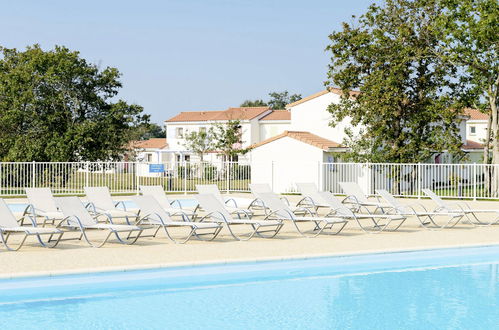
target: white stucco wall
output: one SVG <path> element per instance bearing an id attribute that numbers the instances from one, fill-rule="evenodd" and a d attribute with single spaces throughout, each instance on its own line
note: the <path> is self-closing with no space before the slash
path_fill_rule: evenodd
<path id="1" fill-rule="evenodd" d="M 344 128 L 351 127 L 350 119 L 346 118 L 334 127 L 328 126 L 332 119 L 331 114 L 327 111 L 327 107 L 331 104 L 340 102 L 340 96 L 333 93 L 328 93 L 315 98 L 290 108 L 291 114 L 291 121 L 290 130 L 301 131 L 308 131 L 321 137 L 326 138 L 341 144 L 346 136 Z M 359 131 L 357 129 L 353 129 L 354 133 Z"/>
<path id="2" fill-rule="evenodd" d="M 287 130 L 290 130 L 290 121 L 283 122 L 271 121 L 261 121 L 259 127 L 260 142 L 280 134 Z"/>
<path id="3" fill-rule="evenodd" d="M 467 139 L 476 142 L 483 143 L 485 139 L 486 135 L 487 125 L 487 121 L 483 120 L 468 120 L 466 123 L 466 133 Z M 474 135 L 471 132 L 471 127 L 474 126 L 476 131 Z"/>
<path id="4" fill-rule="evenodd" d="M 251 179 L 252 183 L 269 183 L 275 192 L 288 192 L 295 191 L 295 182 L 312 182 L 319 183 L 320 176 L 319 166 L 323 157 L 323 151 L 318 148 L 289 137 L 285 137 L 261 146 L 251 151 L 252 168 L 251 175 Z"/>

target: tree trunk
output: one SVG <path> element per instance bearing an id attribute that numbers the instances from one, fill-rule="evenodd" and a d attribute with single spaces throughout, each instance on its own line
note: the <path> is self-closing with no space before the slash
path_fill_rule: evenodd
<path id="1" fill-rule="evenodd" d="M 486 137 L 484 142 L 483 159 L 483 164 L 486 165 L 490 164 L 490 149 L 491 137 L 491 133 L 492 117 L 490 112 L 489 115 L 486 131 Z M 483 175 L 484 173 L 484 189 L 486 194 L 490 194 L 491 190 L 491 173 L 489 170 L 489 166 L 484 166 Z"/>
<path id="2" fill-rule="evenodd" d="M 494 93 L 489 93 L 489 101 L 491 109 L 491 133 L 492 163 L 494 166 L 492 170 L 492 188 L 491 195 L 494 197 L 499 197 L 499 110 L 496 102 L 497 98 L 497 89 Z"/>

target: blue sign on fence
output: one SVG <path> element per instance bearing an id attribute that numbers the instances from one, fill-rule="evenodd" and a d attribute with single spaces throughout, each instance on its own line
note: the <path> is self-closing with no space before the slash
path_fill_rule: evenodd
<path id="1" fill-rule="evenodd" d="M 164 164 L 149 164 L 149 173 L 163 173 L 164 171 Z"/>

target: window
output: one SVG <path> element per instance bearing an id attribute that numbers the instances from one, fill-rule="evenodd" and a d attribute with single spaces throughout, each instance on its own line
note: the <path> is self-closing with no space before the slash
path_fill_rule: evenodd
<path id="1" fill-rule="evenodd" d="M 475 135 L 476 133 L 476 126 L 470 126 L 470 135 Z"/>
<path id="2" fill-rule="evenodd" d="M 178 127 L 177 129 L 176 127 L 176 138 L 183 138 L 184 132 L 184 131 L 182 127 Z"/>
<path id="3" fill-rule="evenodd" d="M 201 132 L 205 133 L 206 131 L 206 127 L 200 127 L 199 131 L 201 134 Z"/>
<path id="4" fill-rule="evenodd" d="M 146 156 L 146 162 L 152 162 L 152 155 L 151 153 L 147 153 Z"/>

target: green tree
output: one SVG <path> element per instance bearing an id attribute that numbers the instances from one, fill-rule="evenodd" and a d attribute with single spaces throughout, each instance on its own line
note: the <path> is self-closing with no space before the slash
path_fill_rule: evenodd
<path id="1" fill-rule="evenodd" d="M 302 99 L 301 94 L 292 94 L 291 96 L 287 90 L 286 91 L 280 92 L 273 92 L 269 93 L 270 99 L 268 102 L 268 105 L 271 109 L 276 110 L 285 109 L 285 108 L 287 104 L 295 102 L 301 99 Z"/>
<path id="2" fill-rule="evenodd" d="M 260 99 L 256 99 L 258 100 L 246 100 L 242 103 L 241 103 L 240 107 L 263 107 L 267 106 L 267 103 Z"/>
<path id="3" fill-rule="evenodd" d="M 183 145 L 188 150 L 193 152 L 199 156 L 202 162 L 204 159 L 204 155 L 209 151 L 213 149 L 213 128 L 207 131 L 191 132 L 184 137 L 185 141 Z"/>
<path id="4" fill-rule="evenodd" d="M 459 79 L 471 86 L 471 92 L 467 94 L 467 100 L 470 105 L 490 115 L 486 137 L 484 143 L 484 163 L 499 164 L 499 32 L 499 2 L 495 0 L 443 0 L 445 10 L 437 22 L 441 28 L 438 35 L 441 43 L 437 53 L 444 59 L 461 67 Z M 494 178 L 490 179 L 492 191 L 499 195 L 499 174 L 497 170 Z M 492 150 L 492 159 L 488 156 Z"/>
<path id="5" fill-rule="evenodd" d="M 144 123 L 136 127 L 136 133 L 137 137 L 133 139 L 136 140 L 145 140 L 153 138 L 166 138 L 166 132 L 164 127 L 159 125 L 155 123 L 144 122 Z M 143 116 L 147 118 L 148 119 L 149 118 L 148 114 Z"/>
<path id="6" fill-rule="evenodd" d="M 434 152 L 448 151 L 453 154 L 461 154 L 461 142 L 458 129 L 459 115 L 462 108 L 457 91 L 465 93 L 464 85 L 452 78 L 457 73 L 457 67 L 435 56 L 435 50 L 440 42 L 435 31 L 435 21 L 443 11 L 439 0 L 387 0 L 384 5 L 373 4 L 354 24 L 343 23 L 343 29 L 329 36 L 331 43 L 326 49 L 331 55 L 331 63 L 329 67 L 327 86 L 339 86 L 343 91 L 340 104 L 331 104 L 328 109 L 332 115 L 332 126 L 349 116 L 353 125 L 360 127 L 360 132 L 349 131 L 345 143 L 350 149 L 349 158 L 359 161 L 388 162 L 418 162 L 427 160 Z"/>
<path id="7" fill-rule="evenodd" d="M 218 123 L 214 124 L 212 128 L 213 144 L 213 148 L 223 154 L 225 160 L 230 161 L 234 161 L 237 155 L 246 153 L 249 150 L 242 148 L 242 127 L 239 120 L 230 120 L 223 123 Z"/>
<path id="8" fill-rule="evenodd" d="M 143 108 L 138 105 L 131 105 L 121 100 L 113 101 L 122 85 L 119 80 L 120 74 L 117 69 L 109 67 L 102 70 L 80 57 L 78 53 L 57 45 L 53 50 L 43 51 L 37 44 L 22 51 L 14 49 L 0 48 L 0 131 L 0 158 L 4 161 L 54 161 L 107 160 L 120 158 L 125 151 L 136 127 L 146 121 L 147 117 L 141 115 Z"/>

